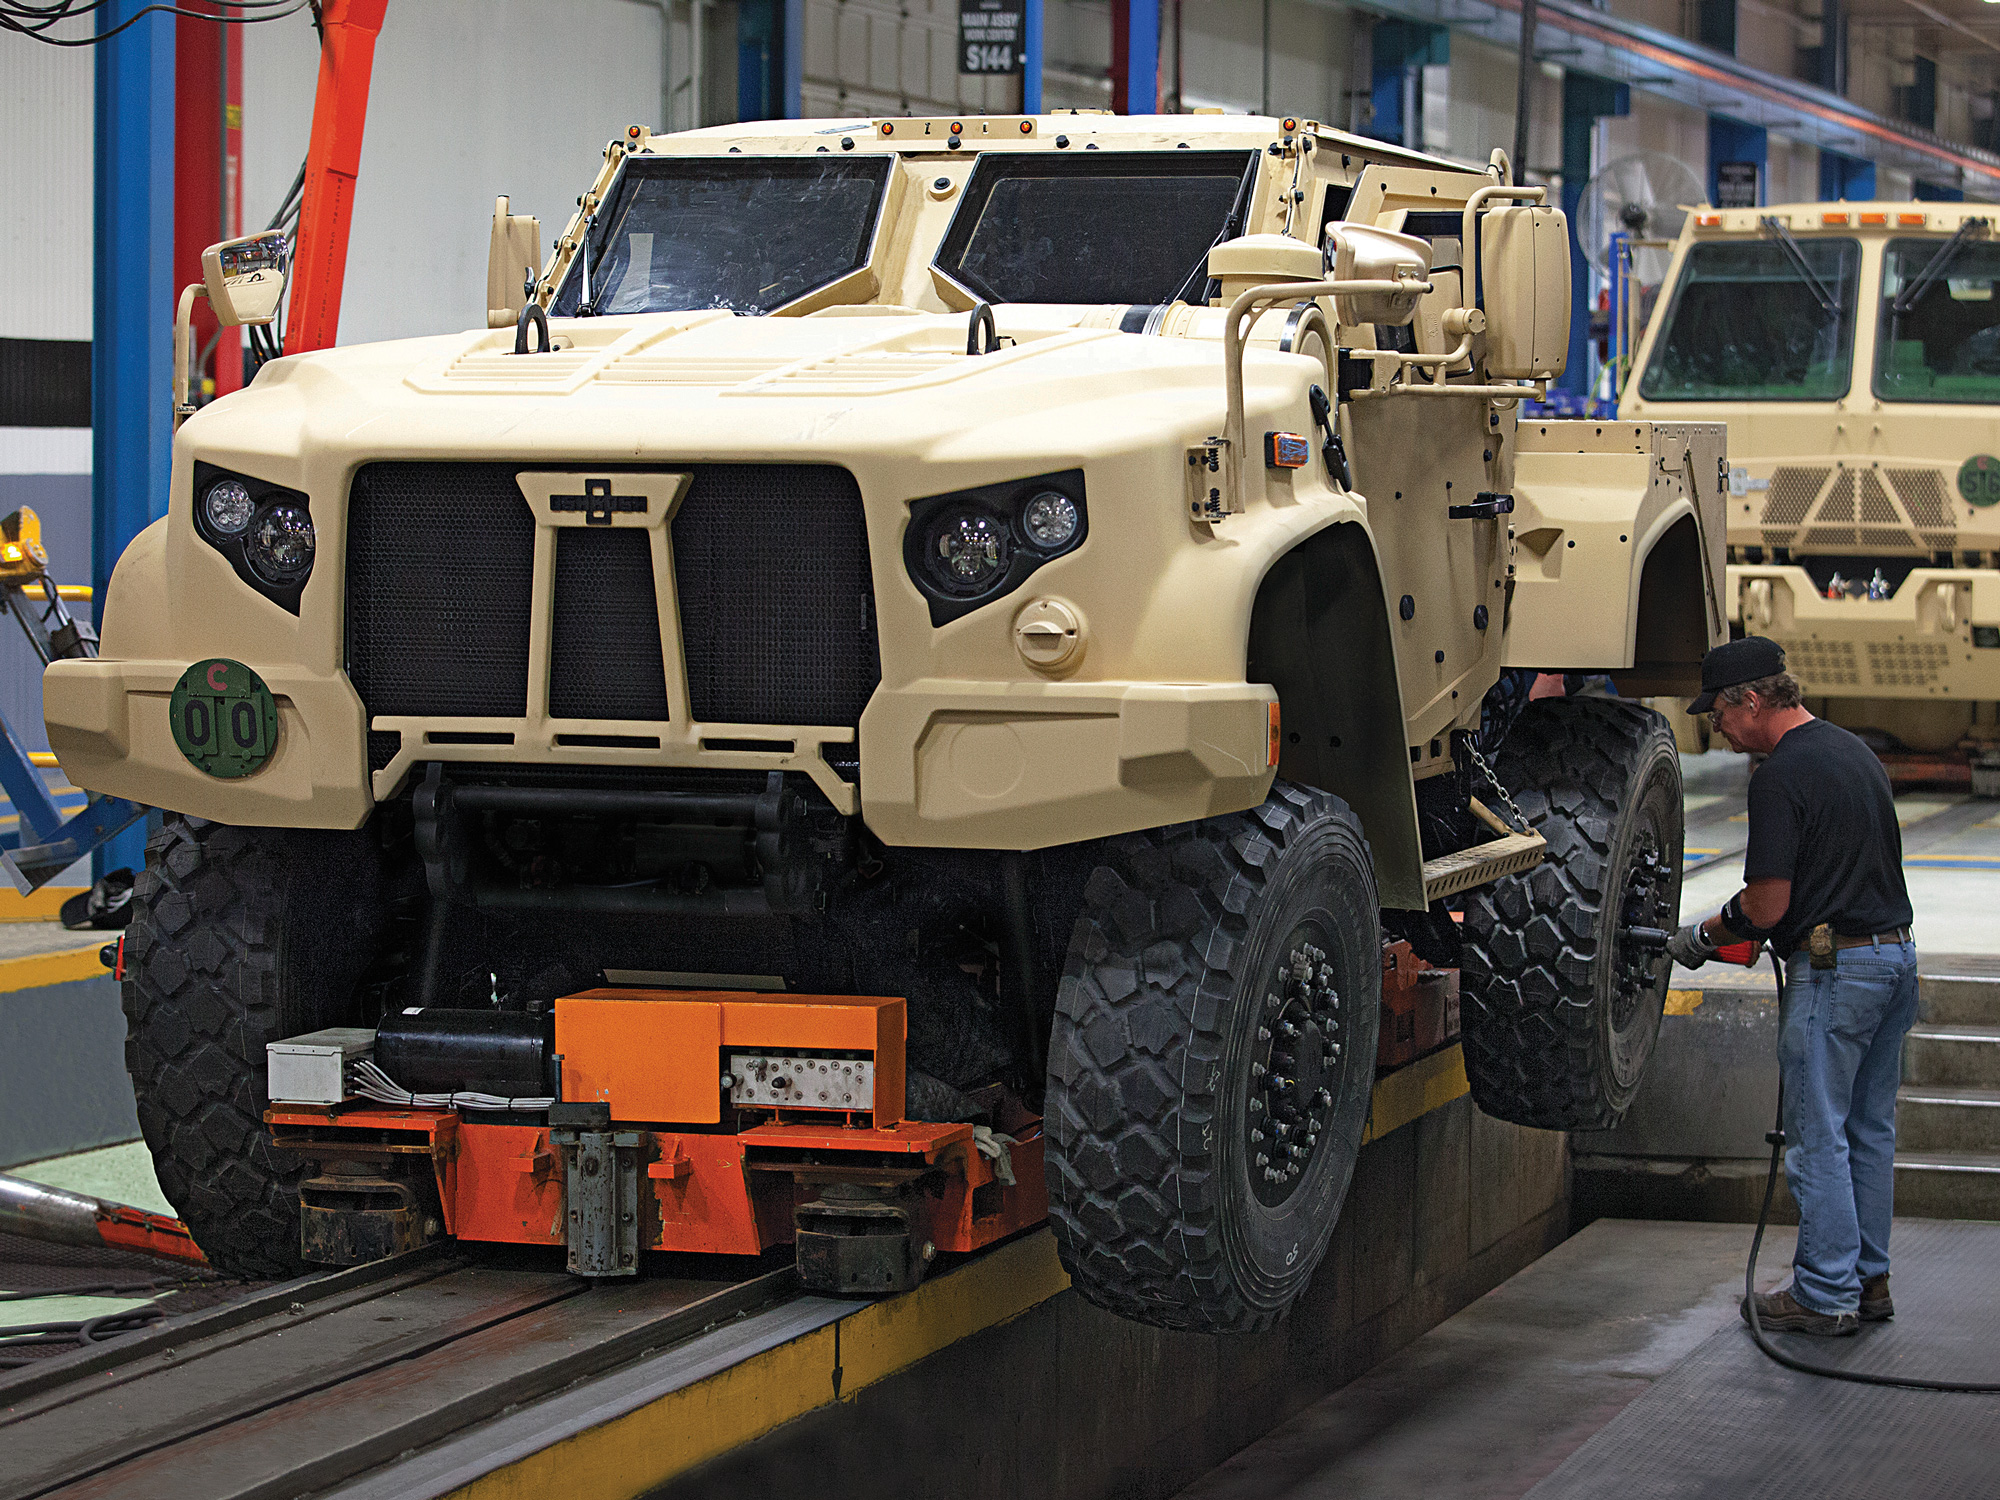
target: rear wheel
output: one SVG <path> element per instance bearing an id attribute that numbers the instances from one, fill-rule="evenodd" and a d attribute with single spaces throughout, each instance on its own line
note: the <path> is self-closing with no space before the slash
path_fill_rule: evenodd
<path id="1" fill-rule="evenodd" d="M 1657 1037 L 1671 964 L 1664 951 L 1627 935 L 1632 928 L 1672 929 L 1678 920 L 1683 848 L 1681 777 L 1672 732 L 1659 713 L 1624 699 L 1548 699 L 1528 705 L 1499 750 L 1496 773 L 1550 848 L 1542 866 L 1468 893 L 1463 926 L 1463 1042 L 1472 1095 L 1484 1113 L 1518 1124 L 1550 1130 L 1612 1126 L 1630 1105 Z"/>
<path id="2" fill-rule="evenodd" d="M 236 828 L 170 814 L 148 844 L 146 868 L 136 881 L 126 942 L 127 1067 L 134 1084 L 139 1119 L 162 1189 L 213 1266 L 249 1278 L 293 1276 L 302 1269 L 297 1188 L 301 1166 L 271 1152 L 262 1118 L 266 1099 L 266 1043 L 356 1020 L 358 980 L 374 955 L 380 901 L 377 860 L 368 833 Z"/>
<path id="3" fill-rule="evenodd" d="M 1046 1109 L 1052 1222 L 1062 1261 L 1082 1294 L 1112 1312 L 1167 1327 L 1220 1332 L 1269 1328 L 1304 1289 L 1330 1241 L 1360 1145 L 1373 1078 L 1380 1000 L 1380 938 L 1371 859 L 1357 818 L 1338 798 L 1279 782 L 1259 809 L 1113 840 L 1087 887 L 1059 990 Z"/>

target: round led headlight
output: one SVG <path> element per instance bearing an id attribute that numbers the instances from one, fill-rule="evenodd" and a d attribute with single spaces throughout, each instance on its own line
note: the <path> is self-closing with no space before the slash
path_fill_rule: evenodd
<path id="1" fill-rule="evenodd" d="M 316 537 L 310 515 L 300 506 L 282 503 L 269 507 L 256 518 L 244 543 L 243 554 L 253 572 L 266 583 L 276 586 L 289 586 L 303 581 L 312 568 L 315 553 Z"/>
<path id="2" fill-rule="evenodd" d="M 249 527 L 254 508 L 252 497 L 244 484 L 236 479 L 219 479 L 209 486 L 202 498 L 203 516 L 210 530 L 220 537 L 237 538 Z"/>
<path id="3" fill-rule="evenodd" d="M 962 596 L 978 595 L 997 585 L 1009 571 L 1014 547 L 1006 527 L 994 518 L 979 512 L 956 510 L 947 512 L 933 525 L 926 558 L 929 571 L 942 590 Z"/>
<path id="4" fill-rule="evenodd" d="M 1028 502 L 1022 514 L 1023 524 L 1027 534 L 1038 546 L 1053 550 L 1067 545 L 1076 534 L 1080 518 L 1075 503 L 1066 495 L 1052 490 L 1036 494 Z"/>

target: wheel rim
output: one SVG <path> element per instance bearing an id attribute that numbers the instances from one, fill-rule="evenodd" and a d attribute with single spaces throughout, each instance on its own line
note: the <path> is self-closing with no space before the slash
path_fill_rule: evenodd
<path id="1" fill-rule="evenodd" d="M 1626 874 L 1618 906 L 1620 932 L 1614 938 L 1612 1021 L 1614 1032 L 1624 1032 L 1639 1014 L 1665 975 L 1659 951 L 1626 938 L 1624 930 L 1636 927 L 1671 930 L 1678 915 L 1673 909 L 1677 893 L 1670 861 L 1661 846 L 1657 830 L 1649 826 L 1641 830 Z"/>
<path id="2" fill-rule="evenodd" d="M 1309 1167 L 1327 1150 L 1345 1037 L 1340 1017 L 1341 1000 L 1329 951 L 1331 940 L 1319 921 L 1297 924 L 1279 949 L 1279 960 L 1267 981 L 1252 1048 L 1245 1128 L 1245 1159 L 1253 1195 L 1268 1209 L 1287 1203 L 1307 1180 Z"/>

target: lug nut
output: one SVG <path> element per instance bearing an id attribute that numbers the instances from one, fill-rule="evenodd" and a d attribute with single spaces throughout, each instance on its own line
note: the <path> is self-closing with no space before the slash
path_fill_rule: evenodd
<path id="1" fill-rule="evenodd" d="M 1269 1158 L 1267 1154 L 1263 1153 L 1258 1153 L 1255 1158 L 1256 1163 L 1260 1166 L 1267 1166 L 1269 1163 Z"/>
<path id="2" fill-rule="evenodd" d="M 1257 1039 L 1261 1042 L 1267 1042 L 1271 1040 L 1272 1034 L 1271 1030 L 1267 1027 L 1259 1026 L 1257 1033 Z"/>

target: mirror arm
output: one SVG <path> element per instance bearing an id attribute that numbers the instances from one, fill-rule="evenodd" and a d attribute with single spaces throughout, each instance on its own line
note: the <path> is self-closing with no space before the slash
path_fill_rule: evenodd
<path id="1" fill-rule="evenodd" d="M 178 304 L 174 331 L 172 397 L 174 405 L 174 425 L 176 429 L 197 409 L 194 403 L 192 357 L 192 311 L 196 297 L 207 299 L 207 288 L 202 282 L 195 282 L 184 286 Z"/>

